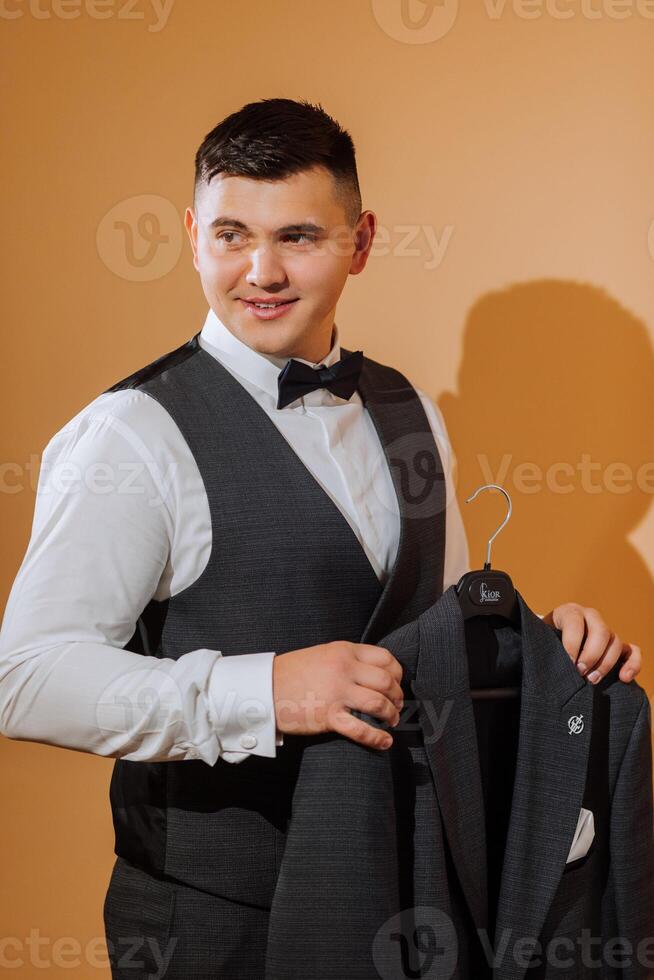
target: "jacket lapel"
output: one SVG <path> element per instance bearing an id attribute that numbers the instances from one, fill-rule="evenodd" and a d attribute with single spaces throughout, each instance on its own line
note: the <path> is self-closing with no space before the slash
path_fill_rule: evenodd
<path id="1" fill-rule="evenodd" d="M 527 969 L 517 965 L 512 945 L 522 937 L 538 937 L 561 879 L 583 801 L 592 728 L 594 687 L 582 678 L 553 629 L 532 613 L 518 593 L 522 622 L 523 671 L 519 744 L 511 816 L 507 839 L 497 917 L 495 951 L 499 960 L 496 975 L 501 980 L 522 980 Z"/>
<path id="2" fill-rule="evenodd" d="M 469 689 L 464 623 L 454 586 L 450 586 L 436 604 L 419 617 L 420 649 L 413 690 L 418 700 L 418 709 L 425 747 L 455 868 L 477 930 L 487 930 L 487 875 L 485 819 L 474 715 Z"/>

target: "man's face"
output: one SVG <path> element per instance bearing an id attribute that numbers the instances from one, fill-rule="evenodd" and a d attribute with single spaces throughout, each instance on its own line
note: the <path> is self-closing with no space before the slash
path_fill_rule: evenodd
<path id="1" fill-rule="evenodd" d="M 374 237 L 377 222 L 373 212 L 363 212 L 354 228 L 348 227 L 343 206 L 337 199 L 332 175 L 322 167 L 309 169 L 284 180 L 267 181 L 245 177 L 219 175 L 198 189 L 194 208 L 186 211 L 185 224 L 193 249 L 194 264 L 199 273 L 206 299 L 220 320 L 241 341 L 257 351 L 278 356 L 294 356 L 317 362 L 330 351 L 336 305 L 348 275 L 363 271 Z M 245 301 L 254 298 L 276 304 L 281 300 L 293 301 L 275 311 L 258 309 Z"/>

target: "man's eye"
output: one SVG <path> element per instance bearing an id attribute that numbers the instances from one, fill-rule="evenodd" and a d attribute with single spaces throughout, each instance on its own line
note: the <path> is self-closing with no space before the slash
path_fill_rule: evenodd
<path id="1" fill-rule="evenodd" d="M 284 240 L 288 240 L 295 244 L 313 243 L 316 239 L 312 236 L 302 233 L 290 233 L 284 236 Z M 241 237 L 239 232 L 233 231 L 224 231 L 216 235 L 217 240 L 222 241 L 228 245 L 233 244 Z"/>
<path id="2" fill-rule="evenodd" d="M 232 244 L 234 235 L 235 236 L 239 234 L 233 231 L 226 231 L 216 236 L 218 240 L 223 240 L 228 244 Z M 228 240 L 228 236 L 232 236 L 233 237 Z"/>

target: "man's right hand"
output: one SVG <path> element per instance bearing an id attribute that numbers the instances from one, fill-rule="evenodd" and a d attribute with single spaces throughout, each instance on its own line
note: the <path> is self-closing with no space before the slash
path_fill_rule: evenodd
<path id="1" fill-rule="evenodd" d="M 401 681 L 403 669 L 399 661 L 385 648 L 374 645 L 344 641 L 334 641 L 276 655 L 273 661 L 273 692 L 277 730 L 283 733 L 300 734 L 314 734 L 331 731 L 337 732 L 363 745 L 383 749 L 389 748 L 393 741 L 389 732 L 377 728 L 352 715 L 348 709 L 353 709 L 370 714 L 394 727 L 399 721 L 404 702 Z"/>

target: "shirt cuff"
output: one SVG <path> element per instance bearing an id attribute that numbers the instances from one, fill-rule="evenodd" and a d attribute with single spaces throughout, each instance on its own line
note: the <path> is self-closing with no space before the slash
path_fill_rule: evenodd
<path id="1" fill-rule="evenodd" d="M 220 742 L 220 756 L 229 762 L 241 762 L 251 754 L 272 758 L 276 757 L 276 746 L 282 744 L 277 735 L 273 696 L 272 671 L 275 652 L 222 656 L 218 658 L 209 683 L 209 709 L 212 724 Z"/>

